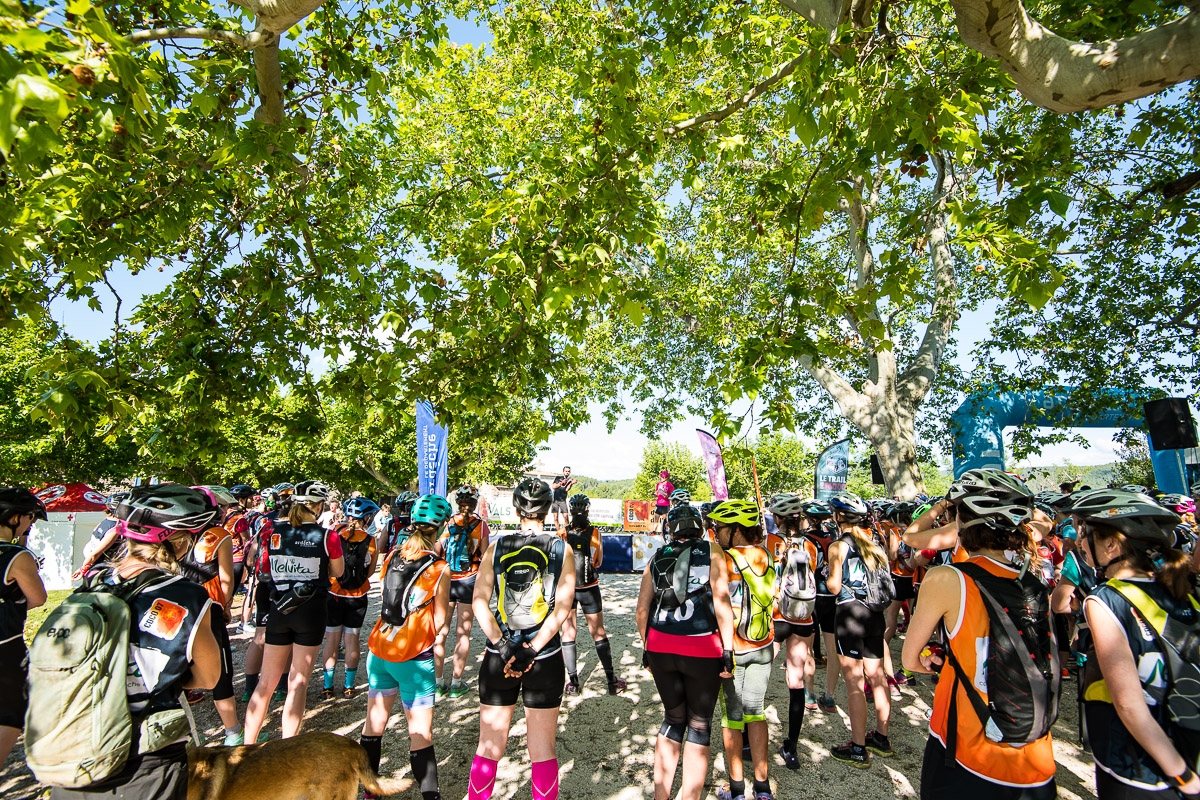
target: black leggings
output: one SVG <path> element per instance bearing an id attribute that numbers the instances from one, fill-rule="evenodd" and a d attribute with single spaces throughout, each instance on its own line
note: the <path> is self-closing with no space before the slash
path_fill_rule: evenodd
<path id="1" fill-rule="evenodd" d="M 1133 786 L 1119 781 L 1109 773 L 1097 766 L 1095 770 L 1098 800 L 1154 800 L 1158 798 L 1175 800 L 1181 796 L 1174 790 L 1169 788 L 1158 790 L 1147 787 Z"/>
<path id="2" fill-rule="evenodd" d="M 219 680 L 212 690 L 214 700 L 230 699 L 234 696 L 233 677 L 233 664 L 232 651 L 225 619 L 222 609 L 214 603 L 210 610 L 211 625 L 221 656 L 221 671 Z"/>
<path id="3" fill-rule="evenodd" d="M 665 721 L 659 733 L 676 742 L 683 742 L 685 734 L 687 742 L 708 746 L 710 742 L 711 721 L 721 685 L 722 662 L 720 658 L 704 658 L 656 652 L 647 652 L 648 662 L 665 710 Z"/>

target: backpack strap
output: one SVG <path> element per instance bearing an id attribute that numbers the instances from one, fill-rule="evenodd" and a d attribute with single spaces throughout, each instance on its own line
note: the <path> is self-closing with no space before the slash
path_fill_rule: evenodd
<path id="1" fill-rule="evenodd" d="M 1160 640 L 1168 620 L 1168 612 L 1160 606 L 1138 585 L 1118 579 L 1113 579 L 1108 582 L 1109 586 L 1118 592 L 1133 608 L 1137 610 L 1142 618 L 1153 630 L 1156 635 Z M 1193 596 L 1189 595 L 1189 599 L 1194 608 L 1200 609 L 1200 605 Z"/>
<path id="2" fill-rule="evenodd" d="M 953 669 L 955 682 L 961 684 L 980 722 L 985 725 L 991 716 L 989 707 L 973 684 L 962 665 L 955 656 L 949 636 L 947 634 L 945 652 L 947 660 Z M 952 685 L 947 736 L 947 765 L 954 762 L 957 721 L 957 693 Z M 977 572 L 989 573 L 977 565 L 963 562 L 958 564 L 948 566 L 971 578 L 980 594 L 982 601 L 986 605 L 991 596 L 977 578 Z M 943 619 L 943 632 L 945 630 Z"/>

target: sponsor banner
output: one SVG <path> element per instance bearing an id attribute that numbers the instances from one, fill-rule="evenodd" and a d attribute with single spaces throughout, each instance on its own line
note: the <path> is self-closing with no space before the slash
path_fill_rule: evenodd
<path id="1" fill-rule="evenodd" d="M 654 506 L 649 500 L 625 500 L 623 504 L 623 516 L 622 520 L 623 530 L 627 532 L 650 532 L 655 530 L 653 515 Z"/>
<path id="2" fill-rule="evenodd" d="M 434 494 L 445 497 L 448 491 L 448 460 L 447 429 L 437 424 L 432 406 L 427 401 L 421 401 L 416 404 L 417 451 L 418 467 L 418 491 L 420 495 Z"/>
<path id="3" fill-rule="evenodd" d="M 713 435 L 701 429 L 697 429 L 700 445 L 707 470 L 708 477 L 714 500 L 721 501 L 729 499 L 729 494 L 721 447 Z"/>
<path id="4" fill-rule="evenodd" d="M 480 487 L 480 515 L 487 519 L 505 524 L 517 524 L 519 521 L 512 503 L 512 489 L 496 487 L 486 484 Z M 623 515 L 623 501 L 613 499 L 591 498 L 589 518 L 593 523 L 618 525 L 622 523 Z"/>
<path id="5" fill-rule="evenodd" d="M 826 500 L 838 493 L 846 490 L 849 465 L 849 439 L 843 439 L 834 443 L 824 450 L 819 456 L 816 463 L 814 492 L 816 499 Z"/>
<path id="6" fill-rule="evenodd" d="M 321 557 L 301 557 L 272 553 L 270 557 L 270 566 L 272 579 L 279 582 L 306 582 L 319 580 Z"/>

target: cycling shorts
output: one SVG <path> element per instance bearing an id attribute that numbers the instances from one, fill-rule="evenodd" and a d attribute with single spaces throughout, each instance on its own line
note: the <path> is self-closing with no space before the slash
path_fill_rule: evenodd
<path id="1" fill-rule="evenodd" d="M 654 513 L 659 516 L 664 516 L 668 513 L 670 509 L 670 505 L 656 505 Z"/>
<path id="2" fill-rule="evenodd" d="M 265 628 L 271 607 L 271 600 L 272 586 L 269 581 L 265 581 L 260 578 L 255 586 L 254 596 L 255 612 L 254 616 L 255 622 L 255 626 L 259 628 Z"/>
<path id="3" fill-rule="evenodd" d="M 455 603 L 463 603 L 470 604 L 472 601 L 477 575 L 474 574 L 468 577 L 459 579 L 452 579 L 450 586 L 450 602 Z"/>
<path id="4" fill-rule="evenodd" d="M 433 654 L 431 649 L 411 660 L 395 662 L 381 658 L 372 652 L 368 652 L 367 664 L 369 696 L 388 696 L 398 693 L 404 710 L 434 707 L 436 696 L 436 680 Z"/>
<path id="5" fill-rule="evenodd" d="M 287 615 L 277 612 L 272 601 L 266 624 L 265 644 L 269 645 L 284 646 L 294 645 L 315 647 L 321 645 L 325 634 L 327 614 L 326 600 L 318 595 Z"/>
<path id="6" fill-rule="evenodd" d="M 602 612 L 602 599 L 600 586 L 598 584 L 590 587 L 580 588 L 576 588 L 572 605 L 572 612 L 577 606 L 581 607 L 585 615 L 598 614 Z"/>
<path id="7" fill-rule="evenodd" d="M 363 626 L 369 602 L 367 596 L 357 597 L 347 597 L 329 594 L 327 602 L 327 609 L 326 628 L 327 632 L 335 632 L 342 629 L 358 630 Z"/>
<path id="8" fill-rule="evenodd" d="M 809 623 L 793 623 L 782 620 L 774 620 L 774 640 L 782 644 L 789 637 L 795 635 L 803 638 L 813 636 L 816 631 L 816 626 L 815 622 Z"/>
<path id="9" fill-rule="evenodd" d="M 885 647 L 884 636 L 886 622 L 884 612 L 871 612 L 860 600 L 851 600 L 836 604 L 836 641 L 838 654 L 858 660 L 867 659 L 882 659 Z"/>
<path id="10" fill-rule="evenodd" d="M 892 574 L 895 591 L 895 600 L 902 602 L 915 599 L 916 595 L 912 576 L 900 576 Z"/>
<path id="11" fill-rule="evenodd" d="M 836 614 L 837 604 L 836 597 L 832 595 L 818 595 L 815 600 L 814 618 L 818 626 L 823 633 L 835 634 L 836 629 Z"/>
<path id="12" fill-rule="evenodd" d="M 0 704 L 0 726 L 20 729 L 24 727 L 28 699 L 26 681 L 28 670 L 28 654 L 23 638 L 19 636 L 0 645 L 0 697 L 5 698 Z"/>
<path id="13" fill-rule="evenodd" d="M 535 660 L 531 669 L 519 678 L 512 678 L 504 675 L 504 663 L 498 654 L 487 649 L 480 669 L 479 692 L 481 705 L 500 706 L 515 706 L 519 695 L 526 708 L 543 709 L 557 708 L 561 705 L 566 677 L 565 668 L 561 650 L 550 656 Z"/>
<path id="14" fill-rule="evenodd" d="M 221 672 L 217 683 L 212 690 L 212 696 L 214 701 L 229 699 L 234 696 L 233 675 L 233 656 L 226 621 L 220 607 L 215 605 L 210 610 L 211 627 L 218 646 L 221 658 Z"/>
<path id="15" fill-rule="evenodd" d="M 736 666 L 732 677 L 721 681 L 722 727 L 734 730 L 743 730 L 746 723 L 765 722 L 765 696 L 770 679 L 773 656 L 773 648 L 769 646 L 749 653 L 739 653 L 735 655 Z"/>

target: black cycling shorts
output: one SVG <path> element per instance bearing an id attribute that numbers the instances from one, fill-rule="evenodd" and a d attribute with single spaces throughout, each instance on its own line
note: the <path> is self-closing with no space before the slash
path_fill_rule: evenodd
<path id="1" fill-rule="evenodd" d="M 720 675 L 723 666 L 720 658 L 706 658 L 648 651 L 647 660 L 663 705 L 667 724 L 679 727 L 686 726 L 704 734 L 709 731 L 713 714 L 722 683 Z"/>
<path id="2" fill-rule="evenodd" d="M 272 602 L 270 611 L 267 617 L 265 643 L 269 645 L 286 646 L 320 646 L 324 639 L 327 617 L 327 600 L 318 593 L 309 601 L 288 614 L 279 613 Z"/>
<path id="3" fill-rule="evenodd" d="M 798 636 L 803 638 L 813 636 L 816 631 L 816 622 L 803 624 L 793 623 L 782 620 L 774 620 L 774 637 L 776 642 L 782 643 L 790 636 Z"/>
<path id="4" fill-rule="evenodd" d="M 255 626 L 265 628 L 271 607 L 271 600 L 272 586 L 269 581 L 265 581 L 260 578 L 256 584 L 254 594 L 255 611 L 254 616 L 255 622 Z"/>
<path id="5" fill-rule="evenodd" d="M 211 625 L 221 656 L 221 671 L 219 679 L 212 691 L 214 701 L 229 699 L 234 696 L 233 675 L 233 656 L 226 622 L 221 608 L 214 604 L 210 610 Z"/>
<path id="6" fill-rule="evenodd" d="M 598 614 L 602 612 L 602 598 L 600 586 L 598 584 L 593 586 L 575 589 L 572 607 L 572 612 L 577 606 L 581 607 L 585 615 Z"/>
<path id="7" fill-rule="evenodd" d="M 1058 795 L 1054 778 L 1039 787 L 1013 787 L 993 782 L 971 772 L 956 762 L 947 764 L 945 747 L 934 737 L 930 735 L 925 749 L 921 773 L 920 790 L 920 800 L 942 800 L 946 798 L 970 798 L 974 800 L 1053 800 Z M 1139 795 L 1119 795 L 1111 796 L 1123 800 L 1131 800 Z M 1161 794 L 1164 800 L 1169 796 L 1179 797 L 1169 790 L 1164 790 Z M 1098 795 L 1103 800 L 1108 800 L 1102 789 Z M 1098 782 L 1104 770 L 1096 769 Z"/>
<path id="8" fill-rule="evenodd" d="M 477 576 L 478 575 L 474 574 L 468 577 L 459 579 L 452 579 L 450 586 L 450 602 L 455 603 L 463 603 L 470 604 L 473 599 L 473 594 Z"/>
<path id="9" fill-rule="evenodd" d="M 916 595 L 912 576 L 901 576 L 893 574 L 892 577 L 895 590 L 895 600 L 902 602 L 915 599 Z"/>
<path id="10" fill-rule="evenodd" d="M 561 706 L 566 677 L 565 667 L 561 651 L 535 661 L 531 670 L 518 678 L 510 678 L 504 674 L 504 664 L 497 653 L 487 649 L 479 673 L 479 695 L 481 705 L 509 707 L 515 706 L 519 695 L 526 708 L 549 709 Z"/>
<path id="11" fill-rule="evenodd" d="M 670 509 L 670 505 L 657 505 L 655 508 L 655 514 L 659 516 L 664 516 L 668 513 Z"/>
<path id="12" fill-rule="evenodd" d="M 367 596 L 357 597 L 347 597 L 329 594 L 327 604 L 326 629 L 360 629 L 363 625 L 369 603 Z"/>
<path id="13" fill-rule="evenodd" d="M 818 595 L 815 600 L 814 618 L 818 626 L 823 633 L 836 634 L 836 610 L 837 606 L 836 597 L 829 595 Z"/>
<path id="14" fill-rule="evenodd" d="M 240 585 L 241 587 L 246 573 L 244 561 L 235 561 L 233 564 L 233 576 L 232 589 L 235 594 Z"/>
<path id="15" fill-rule="evenodd" d="M 861 601 L 853 600 L 836 604 L 836 641 L 838 654 L 859 660 L 866 659 L 882 659 L 885 647 L 884 636 L 886 624 L 884 612 L 871 612 Z"/>
<path id="16" fill-rule="evenodd" d="M 0 726 L 23 729 L 28 701 L 26 681 L 28 670 L 28 654 L 23 638 L 19 637 L 0 645 L 0 698 L 4 698 L 0 705 Z"/>

